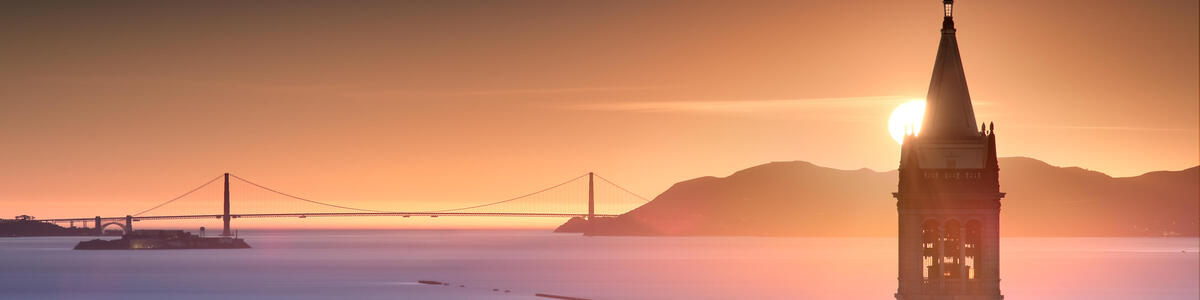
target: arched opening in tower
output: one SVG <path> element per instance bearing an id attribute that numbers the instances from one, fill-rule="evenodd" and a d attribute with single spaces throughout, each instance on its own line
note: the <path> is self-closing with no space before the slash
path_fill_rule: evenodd
<path id="1" fill-rule="evenodd" d="M 965 260 L 968 279 L 975 279 L 978 272 L 978 262 L 980 261 L 981 253 L 980 243 L 981 241 L 981 223 L 977 220 L 969 220 L 966 225 L 966 235 L 964 243 L 965 251 Z"/>
<path id="2" fill-rule="evenodd" d="M 939 263 L 937 245 L 941 234 L 939 229 L 940 225 L 936 220 L 928 220 L 922 224 L 922 266 L 924 283 L 928 285 L 934 274 L 938 274 Z"/>
<path id="3" fill-rule="evenodd" d="M 961 242 L 963 241 L 963 228 L 957 220 L 951 220 L 946 222 L 944 226 L 942 259 L 943 267 L 941 273 L 943 279 L 959 279 L 963 278 L 963 246 Z"/>

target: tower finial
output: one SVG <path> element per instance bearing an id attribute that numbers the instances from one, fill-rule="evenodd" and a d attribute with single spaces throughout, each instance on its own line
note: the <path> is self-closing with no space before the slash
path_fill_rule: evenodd
<path id="1" fill-rule="evenodd" d="M 942 31 L 943 34 L 951 34 L 955 33 L 953 18 L 953 0 L 943 0 L 944 14 L 943 26 Z"/>

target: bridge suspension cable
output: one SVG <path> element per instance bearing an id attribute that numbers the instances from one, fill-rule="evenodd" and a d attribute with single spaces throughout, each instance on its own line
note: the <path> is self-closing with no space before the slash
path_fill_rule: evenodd
<path id="1" fill-rule="evenodd" d="M 624 192 L 629 194 L 647 203 L 653 199 L 649 199 L 631 191 L 605 178 L 599 175 L 595 175 L 595 177 L 600 179 Z"/>
<path id="2" fill-rule="evenodd" d="M 511 198 L 499 201 L 483 204 L 471 206 L 449 209 L 429 211 L 423 211 L 423 213 L 434 213 L 453 212 L 496 205 L 509 202 L 526 198 L 551 190 L 575 181 L 587 176 L 589 175 L 586 173 L 566 181 L 534 192 Z"/>
<path id="3" fill-rule="evenodd" d="M 253 182 L 233 174 L 230 174 L 230 176 L 241 181 L 259 188 L 287 197 L 311 203 L 325 206 L 362 212 L 383 213 L 439 213 L 454 212 L 496 205 L 523 199 L 569 184 L 587 176 L 586 173 L 579 176 L 572 178 L 561 183 L 526 194 L 511 198 L 483 204 L 447 209 L 436 210 L 416 211 L 407 212 L 366 209 L 346 206 L 328 203 L 309 199 L 285 193 Z"/>
<path id="4" fill-rule="evenodd" d="M 154 206 L 150 208 L 131 215 L 132 216 L 139 216 L 146 213 L 171 203 L 175 201 L 183 198 L 211 184 L 221 178 L 224 175 L 219 175 L 205 183 L 185 193 L 174 198 Z"/>
<path id="5" fill-rule="evenodd" d="M 395 213 L 392 211 L 385 211 L 366 209 L 357 208 L 333 204 L 312 200 L 296 196 L 282 192 L 250 181 L 233 174 L 230 174 L 230 176 L 242 181 L 253 186 L 285 196 L 291 198 L 315 204 L 331 207 L 363 212 L 386 213 Z"/>
<path id="6" fill-rule="evenodd" d="M 420 214 L 455 213 L 512 202 L 533 197 L 576 182 L 588 176 L 593 173 L 585 173 L 565 181 L 536 191 L 503 200 L 475 205 L 446 209 L 415 211 L 396 211 L 371 209 L 348 206 L 314 200 L 286 193 L 251 181 L 247 179 L 233 174 L 228 175 L 233 178 L 250 185 L 288 198 L 326 207 L 341 209 L 362 213 L 403 214 L 415 213 Z M 222 178 L 224 175 L 219 175 L 206 182 L 178 196 L 131 215 L 135 217 L 146 217 L 145 214 L 159 209 L 195 193 L 201 190 Z M 627 189 L 604 177 L 592 174 L 602 181 L 616 188 L 622 193 L 632 196 L 644 203 L 651 201 L 651 200 Z M 582 193 L 577 187 L 558 192 L 558 196 L 565 192 L 569 194 Z M 521 213 L 533 213 L 521 208 Z M 555 193 L 550 193 L 550 197 L 556 197 Z M 484 214 L 493 212 L 480 212 Z"/>

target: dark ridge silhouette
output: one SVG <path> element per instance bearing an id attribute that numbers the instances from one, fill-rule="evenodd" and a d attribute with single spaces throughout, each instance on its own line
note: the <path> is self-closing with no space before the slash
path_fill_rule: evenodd
<path id="1" fill-rule="evenodd" d="M 48 236 L 92 236 L 97 235 L 96 229 L 86 228 L 65 228 L 61 226 L 49 223 L 30 220 L 0 220 L 0 237 Z"/>
<path id="2" fill-rule="evenodd" d="M 769 163 L 742 170 L 724 178 L 702 177 L 677 183 L 649 203 L 618 217 L 593 224 L 595 235 L 739 235 L 762 236 L 888 236 L 896 234 L 897 226 L 895 200 L 890 194 L 896 190 L 897 171 L 878 172 L 866 169 L 842 170 L 823 167 L 801 161 Z M 1200 166 L 1178 171 L 1158 171 L 1134 177 L 1114 178 L 1099 172 L 1073 167 L 1055 167 L 1031 157 L 1000 158 L 1001 189 L 1009 194 L 1002 201 L 1001 233 L 1007 236 L 1200 236 L 1197 212 L 1200 207 Z M 566 226 L 559 231 L 580 231 L 579 219 Z"/>

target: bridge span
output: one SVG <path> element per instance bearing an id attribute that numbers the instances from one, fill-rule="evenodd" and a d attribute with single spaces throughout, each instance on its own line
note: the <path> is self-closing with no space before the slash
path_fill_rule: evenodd
<path id="1" fill-rule="evenodd" d="M 542 217 L 563 218 L 582 217 L 590 221 L 598 217 L 614 217 L 619 214 L 596 213 L 596 178 L 601 180 L 625 195 L 635 197 L 639 205 L 649 202 L 649 200 L 591 172 L 589 172 L 562 183 L 527 194 L 499 201 L 464 207 L 438 210 L 414 211 L 391 211 L 359 208 L 312 200 L 281 192 L 228 173 L 223 174 L 188 192 L 140 212 L 123 216 L 105 216 L 37 219 L 39 221 L 53 223 L 68 223 L 73 226 L 76 222 L 82 222 L 85 228 L 88 222 L 92 222 L 98 232 L 102 232 L 103 228 L 114 225 L 126 232 L 132 231 L 136 221 L 221 219 L 223 224 L 222 236 L 231 236 L 230 224 L 233 219 L 248 218 L 371 217 L 391 216 L 395 217 Z M 338 212 L 317 212 L 231 213 L 230 177 L 256 187 L 295 200 L 344 211 Z M 550 211 L 538 211 L 527 207 L 516 211 L 490 211 L 486 209 L 523 200 L 537 195 L 541 195 L 574 182 L 580 181 L 587 177 L 587 211 L 572 212 Z M 183 198 L 223 178 L 224 180 L 223 214 L 187 214 L 149 215 L 147 214 Z"/>

